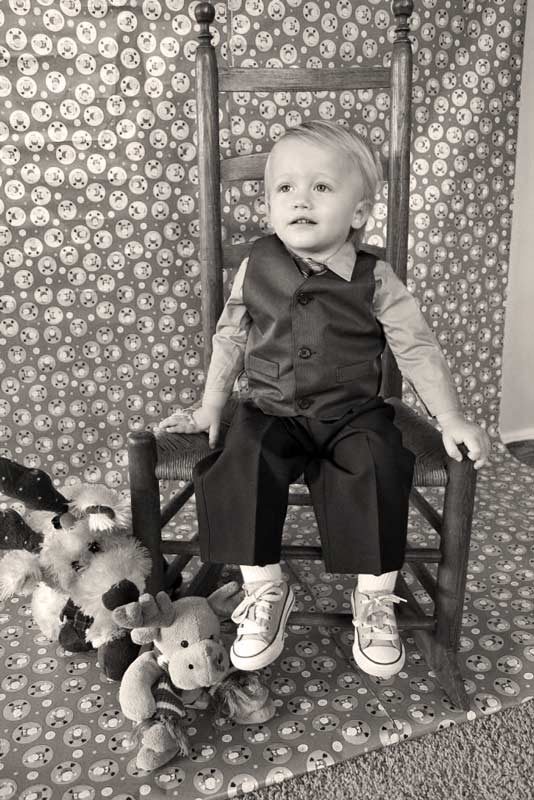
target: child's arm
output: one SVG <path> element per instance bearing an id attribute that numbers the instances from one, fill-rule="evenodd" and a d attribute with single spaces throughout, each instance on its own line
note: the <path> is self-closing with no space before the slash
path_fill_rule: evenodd
<path id="1" fill-rule="evenodd" d="M 386 337 L 403 375 L 408 379 L 431 414 L 435 416 L 441 428 L 444 446 L 449 456 L 461 462 L 462 456 L 457 444 L 466 444 L 469 458 L 475 462 L 474 466 L 477 470 L 487 462 L 490 450 L 490 442 L 485 430 L 465 419 L 446 360 L 416 301 L 388 264 L 378 261 L 375 272 L 377 287 L 374 299 L 375 314 L 383 326 Z"/>
<path id="2" fill-rule="evenodd" d="M 243 285 L 248 261 L 246 257 L 236 273 L 232 290 L 217 324 L 216 332 L 213 338 L 213 350 L 202 401 L 199 408 L 180 409 L 170 416 L 161 421 L 155 429 L 156 434 L 161 432 L 196 433 L 208 431 L 210 447 L 215 447 L 218 438 L 223 410 L 232 391 L 236 378 L 243 369 L 244 357 L 250 324 L 250 318 L 243 300 Z"/>

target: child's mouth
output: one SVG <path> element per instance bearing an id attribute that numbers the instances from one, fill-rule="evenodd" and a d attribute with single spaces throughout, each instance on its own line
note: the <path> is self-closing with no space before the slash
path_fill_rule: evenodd
<path id="1" fill-rule="evenodd" d="M 292 221 L 290 224 L 293 225 L 314 225 L 317 224 L 313 221 L 309 219 L 305 218 L 296 218 L 298 219 Z"/>

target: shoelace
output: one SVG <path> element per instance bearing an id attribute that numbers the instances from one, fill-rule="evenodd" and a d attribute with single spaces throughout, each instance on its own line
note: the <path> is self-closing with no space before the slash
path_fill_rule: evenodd
<path id="1" fill-rule="evenodd" d="M 391 633 L 391 623 L 394 619 L 392 606 L 384 605 L 387 603 L 392 603 L 408 602 L 403 598 L 399 597 L 391 593 L 369 593 L 361 592 L 371 598 L 364 603 L 361 612 L 361 621 L 354 620 L 354 626 L 360 628 L 363 636 L 370 639 L 376 640 L 391 641 L 396 640 L 398 633 Z M 385 629 L 389 627 L 389 632 Z"/>
<path id="2" fill-rule="evenodd" d="M 238 635 L 263 635 L 268 629 L 274 603 L 282 598 L 284 590 L 280 583 L 266 582 L 253 591 L 246 589 L 246 596 L 232 613 L 232 621 L 239 624 Z"/>

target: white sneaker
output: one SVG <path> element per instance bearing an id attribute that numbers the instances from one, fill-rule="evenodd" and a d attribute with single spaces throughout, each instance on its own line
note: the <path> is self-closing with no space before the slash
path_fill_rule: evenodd
<path id="1" fill-rule="evenodd" d="M 388 678 L 398 673 L 403 667 L 405 660 L 405 649 L 398 632 L 393 603 L 407 601 L 385 590 L 361 592 L 355 587 L 351 597 L 351 601 L 355 631 L 353 650 L 354 659 L 358 667 L 368 674 L 378 677 Z"/>
<path id="2" fill-rule="evenodd" d="M 230 650 L 230 657 L 233 665 L 240 670 L 255 670 L 263 668 L 276 660 L 283 650 L 286 622 L 294 604 L 294 595 L 288 583 L 284 580 L 248 583 L 244 585 L 245 597 L 232 614 L 232 620 L 238 624 L 237 636 Z"/>

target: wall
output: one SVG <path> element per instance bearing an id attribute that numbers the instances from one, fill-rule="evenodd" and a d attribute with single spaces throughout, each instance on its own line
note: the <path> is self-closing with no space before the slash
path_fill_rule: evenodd
<path id="1" fill-rule="evenodd" d="M 202 392 L 196 157 L 193 92 L 195 36 L 192 3 L 176 0 L 7 0 L 0 9 L 0 159 L 2 203 L 0 293 L 0 453 L 48 470 L 58 479 L 70 475 L 121 487 L 126 481 L 126 434 L 154 422 L 180 404 L 192 404 Z M 412 18 L 414 65 L 412 218 L 409 251 L 409 282 L 446 353 L 466 410 L 497 436 L 504 291 L 508 262 L 517 111 L 525 6 L 520 0 L 445 2 L 423 0 Z M 392 18 L 386 0 L 305 2 L 298 0 L 235 0 L 216 4 L 215 40 L 220 58 L 242 66 L 290 64 L 327 67 L 329 63 L 388 63 Z M 377 148 L 386 149 L 388 96 L 383 92 L 358 92 L 234 97 L 222 118 L 222 147 L 235 153 L 262 150 L 287 126 L 313 116 L 346 121 L 368 135 Z M 245 238 L 263 225 L 264 208 L 259 186 L 249 182 L 224 193 L 226 235 Z M 378 202 L 369 239 L 382 242 L 385 202 Z"/>
<path id="2" fill-rule="evenodd" d="M 534 439 L 534 329 L 533 320 L 534 298 L 534 272 L 532 268 L 532 243 L 530 234 L 534 207 L 534 164 L 531 153 L 534 136 L 534 13 L 532 9 L 527 18 L 519 123 L 517 166 L 517 177 L 514 192 L 514 210 L 511 236 L 510 271 L 506 303 L 506 315 L 503 354 L 502 398 L 500 409 L 500 422 L 501 438 L 506 442 Z"/>

